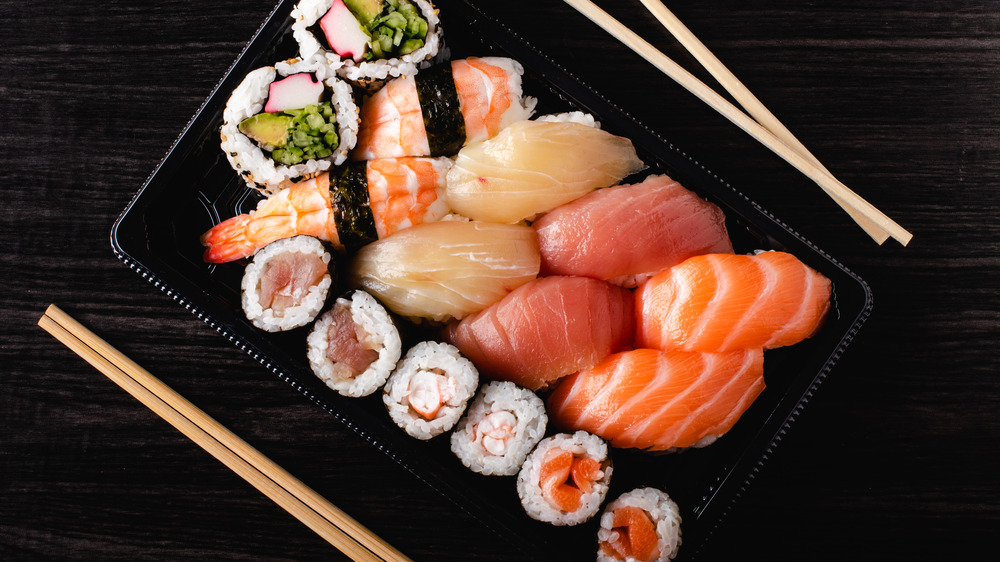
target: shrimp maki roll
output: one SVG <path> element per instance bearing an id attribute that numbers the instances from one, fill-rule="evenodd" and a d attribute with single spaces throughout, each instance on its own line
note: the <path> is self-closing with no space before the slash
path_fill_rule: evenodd
<path id="1" fill-rule="evenodd" d="M 220 134 L 222 149 L 230 163 L 249 186 L 270 194 L 303 177 L 311 177 L 345 161 L 348 153 L 356 143 L 359 117 L 350 86 L 338 78 L 329 66 L 302 61 L 290 61 L 256 69 L 248 74 L 226 102 Z"/>
<path id="2" fill-rule="evenodd" d="M 583 523 L 596 514 L 608 491 L 612 470 L 607 444 L 601 438 L 583 431 L 578 431 L 572 434 L 562 433 L 543 439 L 529 455 L 518 474 L 517 487 L 521 502 L 527 514 L 534 519 L 560 526 L 569 526 Z"/>
<path id="3" fill-rule="evenodd" d="M 256 254 L 252 262 L 246 267 L 242 281 L 242 307 L 247 317 L 256 327 L 269 332 L 285 331 L 303 326 L 314 320 L 324 305 L 332 280 L 329 268 L 331 257 L 318 239 L 306 236 L 297 236 L 272 243 Z"/>
<path id="4" fill-rule="evenodd" d="M 601 517 L 598 533 L 597 562 L 639 561 L 644 562 L 667 562 L 677 555 L 681 542 L 681 518 L 678 507 L 668 494 L 658 489 L 645 487 L 626 492 L 607 505 Z"/>
<path id="5" fill-rule="evenodd" d="M 543 402 L 534 392 L 509 382 L 490 382 L 481 389 L 451 436 L 451 448 L 464 465 L 476 472 L 486 475 L 513 475 L 517 473 L 530 451 L 545 434 L 547 419 Z"/>
<path id="6" fill-rule="evenodd" d="M 451 429 L 459 420 L 478 385 L 478 373 L 471 361 L 463 357 L 453 345 L 424 340 L 410 349 L 391 375 L 384 389 L 383 400 L 393 421 L 415 439 L 427 440 Z"/>
<path id="7" fill-rule="evenodd" d="M 362 87 L 371 87 L 388 78 L 416 74 L 419 69 L 430 65 L 442 47 L 442 31 L 437 13 L 432 3 L 426 0 L 302 0 L 292 9 L 292 33 L 299 46 L 300 56 L 304 59 L 319 59 L 335 67 L 340 76 Z"/>
<path id="8" fill-rule="evenodd" d="M 513 59 L 498 57 L 474 57 L 435 65 L 412 76 L 393 79 L 363 102 L 357 146 L 350 156 L 356 160 L 405 156 L 452 156 L 465 144 L 491 138 L 511 123 L 531 118 L 536 99 L 522 96 L 522 65 Z"/>
<path id="9" fill-rule="evenodd" d="M 360 290 L 355 292 L 348 298 L 338 298 L 333 307 L 316 321 L 308 337 L 308 359 L 313 372 L 332 389 L 345 396 L 353 397 L 368 396 L 383 385 L 396 365 L 401 355 L 401 339 L 398 331 L 385 309 L 369 294 Z"/>

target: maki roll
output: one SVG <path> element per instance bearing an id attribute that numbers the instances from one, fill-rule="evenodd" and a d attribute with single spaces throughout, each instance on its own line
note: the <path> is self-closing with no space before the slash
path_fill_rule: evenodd
<path id="1" fill-rule="evenodd" d="M 678 507 L 668 494 L 658 489 L 645 487 L 636 489 L 621 495 L 607 506 L 601 517 L 598 533 L 598 543 L 597 562 L 637 561 L 642 562 L 667 562 L 677 555 L 681 542 L 681 518 Z"/>
<path id="2" fill-rule="evenodd" d="M 440 220 L 448 214 L 449 209 L 444 201 L 444 180 L 452 160 L 445 158 L 401 158 L 397 159 L 382 159 L 350 164 L 310 179 L 297 182 L 261 201 L 255 210 L 223 221 L 202 235 L 201 241 L 206 247 L 203 260 L 210 263 L 223 263 L 247 257 L 265 245 L 276 240 L 300 234 L 315 236 L 339 249 L 354 250 L 367 243 L 413 225 Z"/>
<path id="3" fill-rule="evenodd" d="M 547 420 L 543 401 L 535 393 L 509 382 L 492 382 L 482 387 L 465 415 L 459 422 L 451 436 L 451 449 L 464 465 L 476 472 L 486 475 L 516 475 L 530 451 L 544 436 Z"/>
<path id="4" fill-rule="evenodd" d="M 384 384 L 395 367 L 401 355 L 401 339 L 398 331 L 385 309 L 370 295 L 363 291 L 356 291 L 348 298 L 338 298 L 333 307 L 316 321 L 308 337 L 308 359 L 313 372 L 332 389 L 345 396 L 354 397 L 368 396 Z"/>
<path id="5" fill-rule="evenodd" d="M 419 69 L 430 65 L 442 46 L 442 34 L 437 11 L 428 0 L 301 0 L 292 10 L 292 33 L 299 46 L 300 56 L 304 59 L 319 59 L 336 68 L 340 76 L 363 87 L 368 87 L 388 78 L 415 74 Z"/>
<path id="6" fill-rule="evenodd" d="M 242 307 L 247 317 L 256 327 L 269 332 L 285 331 L 303 326 L 314 320 L 324 305 L 332 280 L 329 268 L 331 256 L 318 239 L 306 236 L 297 236 L 280 240 L 263 248 L 246 268 L 242 280 Z"/>
<path id="7" fill-rule="evenodd" d="M 363 103 L 357 147 L 350 156 L 355 160 L 407 156 L 453 156 L 465 144 L 491 138 L 512 122 L 531 118 L 536 99 L 522 96 L 522 65 L 513 59 L 500 57 L 471 57 L 433 66 L 416 74 L 391 80 Z"/>
<path id="8" fill-rule="evenodd" d="M 562 433 L 543 439 L 529 455 L 518 474 L 517 487 L 521 502 L 527 514 L 534 519 L 560 526 L 569 526 L 583 523 L 596 514 L 608 491 L 612 470 L 607 444 L 601 438 L 583 431 L 578 431 L 572 434 Z"/>
<path id="9" fill-rule="evenodd" d="M 349 85 L 337 78 L 329 66 L 294 60 L 256 69 L 248 74 L 226 102 L 220 134 L 222 148 L 230 163 L 249 186 L 270 194 L 303 177 L 311 177 L 345 161 L 348 153 L 356 144 L 358 125 L 358 111 Z"/>
<path id="10" fill-rule="evenodd" d="M 427 440 L 451 429 L 462 415 L 478 384 L 478 373 L 472 363 L 461 355 L 453 345 L 424 340 L 410 349 L 391 375 L 384 389 L 383 400 L 390 416 L 394 422 L 414 438 Z"/>

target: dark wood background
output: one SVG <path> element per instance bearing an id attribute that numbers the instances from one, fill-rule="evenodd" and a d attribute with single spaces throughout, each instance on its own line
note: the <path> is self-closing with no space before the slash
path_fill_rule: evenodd
<path id="1" fill-rule="evenodd" d="M 1000 526 L 1000 277 L 1000 203 L 1000 1 L 670 1 L 669 6 L 838 177 L 916 235 L 907 249 L 891 241 L 878 248 L 813 184 L 559 1 L 510 0 L 482 4 L 607 97 L 697 158 L 869 282 L 875 295 L 874 313 L 715 537 L 713 557 L 782 560 L 973 559 L 993 551 Z M 3 2 L 0 38 L 0 281 L 0 559 L 337 559 L 338 553 L 36 326 L 47 304 L 57 304 L 414 559 L 516 560 L 516 550 L 345 428 L 118 261 L 108 244 L 111 225 L 269 12 L 272 0 Z M 600 3 L 690 69 L 695 66 L 636 0 Z"/>

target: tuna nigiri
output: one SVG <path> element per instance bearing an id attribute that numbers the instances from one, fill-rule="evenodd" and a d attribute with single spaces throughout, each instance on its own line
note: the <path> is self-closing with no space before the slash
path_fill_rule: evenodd
<path id="1" fill-rule="evenodd" d="M 464 144 L 492 137 L 510 123 L 531 117 L 535 99 L 522 97 L 521 82 L 523 67 L 515 60 L 499 57 L 461 59 L 434 66 L 415 75 L 393 79 L 363 103 L 357 144 L 351 155 L 354 160 L 407 156 L 449 156 L 455 154 Z"/>
<path id="2" fill-rule="evenodd" d="M 598 278 L 629 287 L 692 256 L 709 253 L 732 253 L 733 249 L 725 225 L 725 218 L 720 208 L 696 195 L 665 175 L 655 175 L 640 183 L 598 190 L 554 209 L 537 220 L 533 225 L 538 235 L 543 274 L 580 275 Z"/>
<path id="3" fill-rule="evenodd" d="M 788 253 L 770 251 L 754 255 L 714 254 L 694 257 L 651 278 L 636 291 L 637 345 L 667 350 L 724 351 L 750 347 L 772 348 L 791 345 L 811 336 L 820 326 L 829 308 L 832 286 L 829 280 Z"/>
<path id="4" fill-rule="evenodd" d="M 468 145 L 459 152 L 455 165 L 447 175 L 447 200 L 455 211 L 471 218 L 503 223 L 515 223 L 538 215 L 599 188 L 615 185 L 625 177 L 645 168 L 630 140 L 579 122 L 537 120 L 515 122 L 490 140 Z"/>
<path id="5" fill-rule="evenodd" d="M 341 168 L 334 176 L 325 173 L 311 179 L 298 182 L 261 201 L 255 211 L 225 220 L 202 235 L 201 241 L 207 248 L 204 255 L 205 262 L 219 263 L 237 260 L 249 256 L 272 241 L 303 234 L 313 236 L 339 247 L 353 248 L 416 224 L 438 220 L 450 212 L 443 198 L 444 175 L 451 164 L 450 159 L 401 158 L 374 160 Z"/>
<path id="6" fill-rule="evenodd" d="M 492 306 L 450 327 L 446 337 L 475 363 L 484 377 L 510 381 L 533 390 L 544 388 L 560 377 L 593 365 L 609 354 L 630 346 L 634 332 L 633 299 L 629 291 L 599 280 L 580 277 L 553 276 L 538 279 L 521 286 Z"/>
<path id="7" fill-rule="evenodd" d="M 730 429 L 764 388 L 762 349 L 756 348 L 723 353 L 669 352 L 647 349 L 638 349 L 611 355 L 597 365 L 561 380 L 547 402 L 550 419 L 557 427 L 566 430 L 584 430 L 605 438 L 615 447 L 661 450 L 706 445 Z"/>
<path id="8" fill-rule="evenodd" d="M 349 274 L 351 283 L 363 287 L 375 296 L 388 308 L 399 315 L 441 321 L 464 317 L 487 307 L 537 276 L 540 260 L 533 230 L 526 226 L 502 225 L 472 221 L 448 220 L 414 226 L 363 247 L 352 262 Z"/>

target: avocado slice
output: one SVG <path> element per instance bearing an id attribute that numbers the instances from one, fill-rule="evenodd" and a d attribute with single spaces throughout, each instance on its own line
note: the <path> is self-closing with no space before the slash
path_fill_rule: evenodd
<path id="1" fill-rule="evenodd" d="M 288 130 L 293 120 L 292 116 L 275 113 L 259 113 L 243 120 L 238 127 L 241 133 L 252 139 L 261 145 L 269 145 L 276 148 L 285 146 L 288 138 Z"/>
<path id="2" fill-rule="evenodd" d="M 371 26 L 372 22 L 379 17 L 384 7 L 384 0 L 344 0 L 345 4 L 358 20 L 361 25 L 367 29 Z"/>

